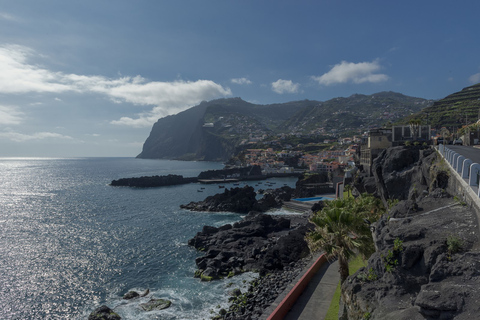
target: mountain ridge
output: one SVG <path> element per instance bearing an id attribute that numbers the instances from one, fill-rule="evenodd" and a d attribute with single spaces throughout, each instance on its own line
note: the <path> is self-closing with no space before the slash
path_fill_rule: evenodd
<path id="1" fill-rule="evenodd" d="M 424 124 L 428 124 L 435 128 L 440 129 L 441 127 L 445 127 L 449 129 L 461 127 L 462 125 L 473 122 L 473 119 L 480 119 L 480 83 L 466 87 L 459 91 L 446 96 L 445 98 L 437 100 L 430 106 L 425 108 L 418 112 L 404 119 L 403 123 L 407 123 L 412 120 L 421 120 Z"/>
<path id="2" fill-rule="evenodd" d="M 326 136 L 347 134 L 352 132 L 380 126 L 387 122 L 401 118 L 418 111 L 432 103 L 431 100 L 416 98 L 393 92 L 381 92 L 371 95 L 354 94 L 346 98 L 336 98 L 326 101 L 304 100 L 260 105 L 251 103 L 239 98 L 225 98 L 202 102 L 198 105 L 177 114 L 161 118 L 154 124 L 138 158 L 152 158 L 218 161 L 228 160 L 235 152 L 236 148 L 249 141 L 257 141 L 268 136 L 285 134 L 302 135 L 322 135 Z"/>

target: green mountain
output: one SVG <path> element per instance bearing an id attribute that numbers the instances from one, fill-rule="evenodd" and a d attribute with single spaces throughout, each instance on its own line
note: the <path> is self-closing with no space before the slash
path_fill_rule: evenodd
<path id="1" fill-rule="evenodd" d="M 286 121 L 281 127 L 284 132 L 292 132 L 313 130 L 317 128 L 324 128 L 325 132 L 344 134 L 356 133 L 371 128 L 378 127 L 390 122 L 395 122 L 432 104 L 434 101 L 406 96 L 402 94 L 393 92 L 381 92 L 370 95 L 355 94 L 347 98 L 335 98 L 311 107 L 302 109 L 295 115 Z"/>
<path id="2" fill-rule="evenodd" d="M 193 160 L 225 161 L 235 154 L 239 146 L 251 141 L 260 141 L 268 137 L 289 134 L 308 136 L 329 135 L 340 136 L 356 132 L 361 132 L 373 127 L 378 127 L 388 122 L 395 121 L 428 106 L 432 102 L 419 98 L 415 98 L 392 92 L 381 92 L 373 95 L 353 95 L 347 98 L 336 98 L 325 102 L 306 100 L 277 104 L 261 105 L 253 104 L 238 98 L 220 99 L 202 103 L 178 114 L 161 118 L 153 125 L 150 135 L 145 142 L 139 158 L 159 158 Z"/>
<path id="3" fill-rule="evenodd" d="M 460 128 L 464 125 L 477 121 L 480 117 L 480 83 L 466 88 L 465 88 L 442 99 L 434 102 L 432 106 L 423 109 L 419 112 L 408 117 L 401 123 L 407 123 L 412 120 L 419 119 L 425 124 L 430 124 L 434 128 L 440 129 L 441 127 L 445 127 L 449 129 L 455 129 Z"/>

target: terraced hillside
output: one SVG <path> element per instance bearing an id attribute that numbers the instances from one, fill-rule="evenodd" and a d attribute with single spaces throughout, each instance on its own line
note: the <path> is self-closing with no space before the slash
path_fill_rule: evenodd
<path id="1" fill-rule="evenodd" d="M 411 120 L 416 119 L 421 119 L 424 124 L 430 124 L 434 128 L 446 127 L 449 129 L 461 128 L 463 125 L 477 121 L 480 117 L 480 83 L 475 85 L 465 88 L 442 99 L 437 101 L 431 106 L 421 110 L 421 111 L 410 116 L 403 121 L 403 123 L 407 123 Z"/>

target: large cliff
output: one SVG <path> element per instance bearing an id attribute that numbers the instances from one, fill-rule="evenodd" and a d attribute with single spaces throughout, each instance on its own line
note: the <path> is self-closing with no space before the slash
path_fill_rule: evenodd
<path id="1" fill-rule="evenodd" d="M 379 126 L 386 122 L 398 119 L 429 105 L 430 101 L 423 99 L 410 97 L 391 92 L 384 92 L 373 95 L 353 95 L 347 98 L 337 98 L 324 102 L 305 100 L 278 104 L 260 105 L 247 102 L 239 98 L 220 99 L 202 103 L 178 114 L 159 119 L 153 126 L 150 134 L 144 144 L 142 152 L 137 157 L 142 158 L 160 158 L 194 160 L 225 161 L 238 152 L 238 148 L 242 142 L 253 141 L 281 133 L 306 135 L 315 132 L 331 132 L 344 133 L 358 130 L 362 127 Z"/>
<path id="2" fill-rule="evenodd" d="M 383 151 L 374 162 L 374 178 L 357 179 L 356 188 L 375 190 L 387 204 L 396 199 L 402 200 L 372 226 L 376 252 L 369 258 L 367 267 L 361 269 L 347 279 L 342 287 L 342 300 L 344 301 L 343 318 L 347 319 L 474 319 L 478 318 L 480 293 L 480 251 L 478 251 L 478 226 L 475 212 L 459 200 L 449 194 L 451 188 L 450 175 L 443 160 L 432 150 L 422 150 L 418 148 L 398 147 Z"/>

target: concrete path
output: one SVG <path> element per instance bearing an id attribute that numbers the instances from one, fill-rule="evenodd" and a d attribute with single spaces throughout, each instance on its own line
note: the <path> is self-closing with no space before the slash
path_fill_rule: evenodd
<path id="1" fill-rule="evenodd" d="M 284 320 L 323 320 L 325 317 L 340 279 L 338 269 L 338 261 L 331 263 L 325 263 L 312 279 L 306 289 L 298 299 L 294 306 L 285 317 Z"/>

